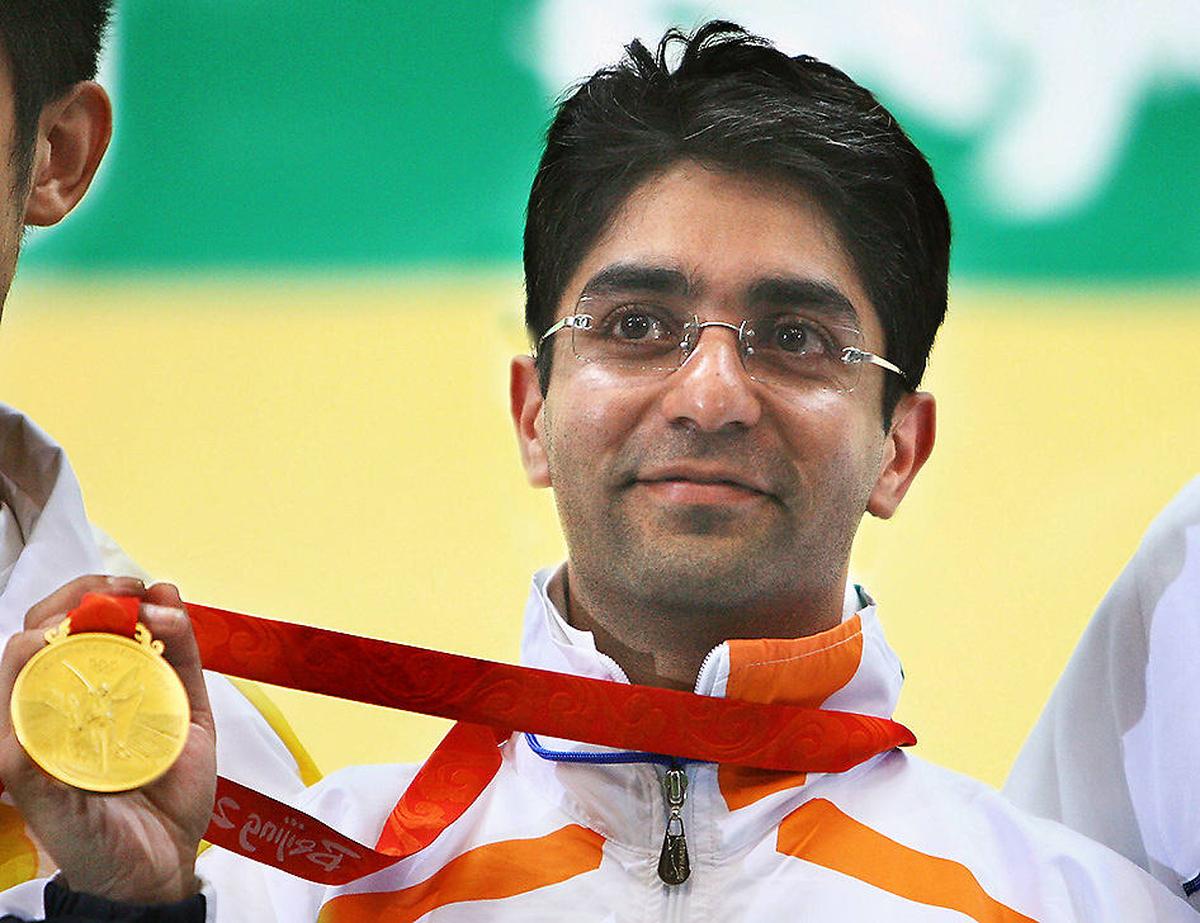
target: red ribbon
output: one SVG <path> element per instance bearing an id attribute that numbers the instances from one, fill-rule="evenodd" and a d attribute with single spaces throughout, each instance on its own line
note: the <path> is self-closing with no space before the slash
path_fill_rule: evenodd
<path id="1" fill-rule="evenodd" d="M 337 885 L 371 874 L 428 846 L 477 799 L 500 767 L 499 747 L 515 729 L 628 750 L 646 751 L 688 759 L 794 772 L 842 772 L 890 748 L 915 744 L 915 735 L 900 723 L 872 716 L 787 705 L 754 703 L 586 678 L 483 660 L 186 603 L 205 668 L 241 678 L 451 719 L 458 722 L 422 767 L 390 815 L 375 850 L 351 840 L 316 819 L 230 780 L 219 778 L 213 817 L 205 837 L 209 842 L 315 882 Z M 100 597 L 120 604 L 102 603 L 91 593 L 71 615 L 73 629 L 123 631 L 131 597 Z"/>
<path id="2" fill-rule="evenodd" d="M 205 668 L 237 677 L 465 722 L 689 759 L 797 772 L 842 772 L 887 749 L 916 743 L 911 731 L 892 720 L 866 715 L 787 705 L 754 703 L 588 678 L 501 663 L 261 618 L 187 603 Z"/>
<path id="3" fill-rule="evenodd" d="M 509 736 L 499 737 L 493 729 L 459 722 L 455 725 L 423 765 L 391 812 L 373 850 L 353 840 L 312 817 L 224 777 L 218 777 L 213 816 L 204 838 L 209 842 L 256 861 L 276 867 L 304 879 L 328 885 L 342 885 L 374 873 L 424 849 L 472 805 L 498 771 L 502 759 L 498 745 Z"/>
<path id="4" fill-rule="evenodd" d="M 77 607 L 69 613 L 70 621 L 70 633 L 105 632 L 119 635 L 130 638 L 134 637 L 140 606 L 140 598 L 132 596 L 117 596 L 95 593 L 86 593 Z"/>

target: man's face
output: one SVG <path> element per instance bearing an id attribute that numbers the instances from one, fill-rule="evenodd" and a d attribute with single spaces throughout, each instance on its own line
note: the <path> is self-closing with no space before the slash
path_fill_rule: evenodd
<path id="1" fill-rule="evenodd" d="M 780 389 L 751 379 L 743 366 L 736 331 L 709 326 L 686 362 L 674 372 L 631 376 L 604 364 L 579 361 L 572 351 L 569 329 L 556 334 L 550 388 L 532 426 L 545 455 L 545 481 L 553 486 L 574 575 L 654 605 L 701 610 L 789 606 L 815 593 L 824 598 L 843 585 L 853 533 L 893 452 L 881 418 L 883 370 L 864 367 L 854 391 Z M 581 294 L 601 275 L 658 277 L 667 288 L 686 289 L 687 308 L 704 320 L 735 324 L 761 308 L 762 291 L 824 290 L 846 301 L 857 316 L 867 350 L 884 352 L 879 320 L 830 222 L 810 198 L 796 190 L 683 162 L 633 191 L 571 279 L 557 308 L 557 318 L 574 313 Z"/>

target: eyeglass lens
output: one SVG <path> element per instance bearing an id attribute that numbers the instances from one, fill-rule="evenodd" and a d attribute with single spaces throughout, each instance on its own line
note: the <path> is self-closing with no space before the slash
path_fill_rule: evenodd
<path id="1" fill-rule="evenodd" d="M 842 361 L 845 348 L 862 348 L 862 332 L 846 325 L 832 324 L 819 310 L 800 308 L 773 310 L 746 320 L 737 332 L 741 356 L 749 377 L 777 387 L 799 390 L 819 388 L 843 391 L 854 389 L 862 364 Z M 666 373 L 679 368 L 699 345 L 701 335 L 712 327 L 719 329 L 733 326 L 709 321 L 697 323 L 695 316 L 680 308 L 643 301 L 633 302 L 592 296 L 580 303 L 579 312 L 592 316 L 588 327 L 572 327 L 572 348 L 582 361 L 599 362 L 623 374 Z"/>

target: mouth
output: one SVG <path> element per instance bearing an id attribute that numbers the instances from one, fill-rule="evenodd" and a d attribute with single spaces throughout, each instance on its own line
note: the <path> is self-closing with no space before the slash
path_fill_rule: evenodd
<path id="1" fill-rule="evenodd" d="M 680 467 L 655 470 L 640 473 L 632 483 L 650 494 L 668 502 L 688 504 L 714 504 L 725 505 L 751 502 L 772 496 L 765 485 L 753 478 L 739 472 Z"/>

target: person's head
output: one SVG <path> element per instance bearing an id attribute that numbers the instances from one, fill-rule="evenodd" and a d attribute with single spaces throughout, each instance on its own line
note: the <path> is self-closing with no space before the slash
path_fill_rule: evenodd
<path id="1" fill-rule="evenodd" d="M 635 40 L 623 61 L 588 78 L 557 110 L 530 195 L 525 233 L 526 325 L 535 345 L 558 319 L 590 310 L 598 288 L 638 306 L 664 296 L 686 304 L 679 310 L 732 326 L 764 309 L 790 311 L 789 298 L 826 311 L 848 309 L 860 346 L 897 364 L 904 376 L 863 365 L 853 386 L 790 391 L 755 377 L 745 340 L 723 327 L 706 328 L 677 370 L 632 376 L 602 362 L 582 361 L 569 328 L 536 347 L 537 360 L 513 360 L 512 409 L 531 482 L 554 486 L 573 567 L 598 580 L 643 587 L 648 600 L 688 607 L 768 606 L 834 586 L 845 573 L 850 544 L 864 510 L 890 517 L 933 446 L 933 398 L 915 391 L 946 307 L 950 219 L 928 163 L 874 96 L 835 68 L 807 57 L 791 58 L 729 23 L 709 23 L 689 38 L 674 30 L 664 37 L 655 56 Z"/>
<path id="2" fill-rule="evenodd" d="M 713 21 L 689 38 L 674 29 L 662 39 L 656 56 L 635 40 L 621 63 L 597 72 L 561 104 L 549 132 L 529 198 L 525 231 L 526 326 L 534 344 L 550 325 L 568 279 L 633 188 L 681 160 L 799 188 L 819 202 L 832 220 L 871 297 L 885 331 L 887 355 L 904 370 L 911 390 L 919 385 L 935 335 L 946 311 L 950 231 L 947 209 L 927 161 L 873 94 L 833 67 L 807 56 L 790 57 L 729 23 Z M 902 380 L 893 378 L 885 392 L 885 421 L 903 389 Z M 543 387 L 548 384 L 553 351 L 542 351 L 539 366 Z M 682 51 L 677 66 L 671 67 L 671 52 Z"/>
<path id="3" fill-rule="evenodd" d="M 86 192 L 111 136 L 111 108 L 105 92 L 94 82 L 100 48 L 113 0 L 5 0 L 0 5 L 0 159 L 0 192 L 5 196 L 0 237 L 0 307 L 10 284 L 24 225 L 52 225 L 68 213 Z"/>

